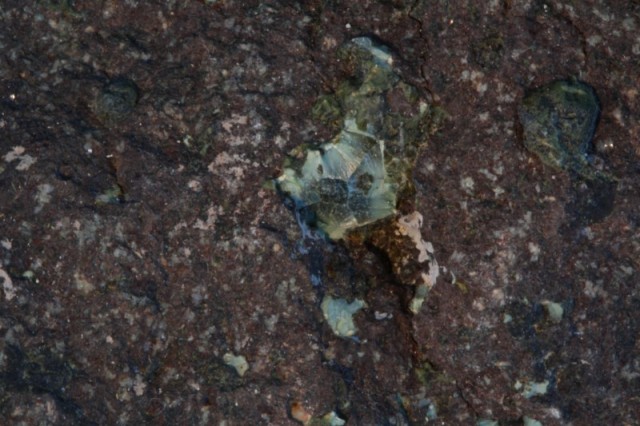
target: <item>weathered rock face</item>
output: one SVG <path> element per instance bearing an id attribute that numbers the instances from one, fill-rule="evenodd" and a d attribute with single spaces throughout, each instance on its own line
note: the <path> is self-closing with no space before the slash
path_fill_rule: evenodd
<path id="1" fill-rule="evenodd" d="M 639 305 L 640 105 L 640 4 L 636 1 L 495 1 L 463 2 L 423 0 L 266 2 L 257 0 L 137 1 L 2 0 L 0 10 L 0 423 L 10 425 L 214 424 L 295 425 L 300 422 L 359 425 L 589 424 L 636 424 L 640 407 Z M 301 145 L 289 167 L 298 174 L 309 152 L 341 138 L 350 106 L 368 99 L 359 89 L 372 71 L 349 41 L 364 35 L 383 42 L 393 57 L 391 88 L 371 93 L 371 108 L 352 116 L 358 130 L 384 140 L 384 158 L 411 158 L 410 148 L 418 151 L 406 186 L 415 196 L 395 192 L 395 214 L 345 231 L 340 242 L 304 238 L 291 213 L 264 184 L 281 173 L 284 157 Z M 547 166 L 523 146 L 517 110 L 528 91 L 573 74 L 593 86 L 601 102 L 601 115 L 587 160 L 617 178 L 616 197 L 605 196 L 600 184 L 569 169 Z M 425 147 L 395 145 L 403 122 L 405 141 L 421 139 L 407 133 L 424 97 L 447 110 L 447 121 Z M 406 312 L 430 262 L 404 264 L 404 259 L 429 258 L 430 246 L 422 239 L 432 241 L 441 273 L 417 315 Z M 325 198 L 349 199 L 348 179 L 326 185 Z M 352 185 L 351 195 L 365 193 L 375 174 Z M 388 123 L 370 120 L 381 108 Z M 359 147 L 371 139 L 356 137 Z"/>

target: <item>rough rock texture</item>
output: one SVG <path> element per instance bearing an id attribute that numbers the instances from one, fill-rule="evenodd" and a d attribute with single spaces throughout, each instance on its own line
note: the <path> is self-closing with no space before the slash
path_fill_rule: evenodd
<path id="1" fill-rule="evenodd" d="M 298 424 L 296 419 L 319 418 L 333 411 L 350 425 L 395 424 L 475 424 L 484 419 L 511 425 L 532 418 L 545 424 L 634 424 L 640 409 L 640 297 L 637 284 L 640 265 L 640 142 L 640 4 L 636 1 L 363 1 L 359 2 L 165 1 L 5 1 L 0 6 L 0 413 L 1 424 Z M 421 152 L 414 175 L 415 209 L 424 217 L 422 237 L 432 243 L 442 272 L 417 316 L 406 309 L 411 293 L 396 281 L 388 260 L 372 246 L 355 257 L 343 245 L 303 239 L 294 217 L 265 182 L 278 175 L 284 156 L 299 144 L 330 139 L 333 130 L 310 119 L 317 96 L 332 92 L 342 77 L 335 50 L 346 41 L 360 35 L 375 36 L 394 49 L 402 64 L 402 76 L 447 112 L 448 120 Z M 516 111 L 527 89 L 572 75 L 594 86 L 602 105 L 592 164 L 617 178 L 616 186 L 602 188 L 546 166 L 523 147 Z M 367 303 L 355 316 L 358 338 L 337 338 L 324 320 L 320 306 L 324 294 Z M 242 375 L 224 360 L 226 354 L 246 359 L 250 368 Z"/>

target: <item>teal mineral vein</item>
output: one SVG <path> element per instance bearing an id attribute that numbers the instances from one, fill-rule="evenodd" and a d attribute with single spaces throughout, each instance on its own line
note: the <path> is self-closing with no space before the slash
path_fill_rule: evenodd
<path id="1" fill-rule="evenodd" d="M 398 193 L 406 186 L 417 148 L 425 138 L 429 120 L 429 106 L 418 94 L 414 87 L 403 82 L 393 69 L 393 58 L 386 47 L 375 43 L 371 39 L 362 37 L 351 40 L 340 51 L 341 59 L 353 69 L 353 76 L 338 87 L 334 95 L 322 96 L 314 109 L 316 115 L 332 121 L 337 116 L 341 124 L 340 130 L 330 141 L 301 147 L 297 151 L 299 161 L 287 160 L 282 175 L 277 178 L 276 183 L 280 191 L 292 200 L 301 224 L 322 230 L 331 240 L 341 239 L 348 231 L 393 215 L 396 210 Z"/>

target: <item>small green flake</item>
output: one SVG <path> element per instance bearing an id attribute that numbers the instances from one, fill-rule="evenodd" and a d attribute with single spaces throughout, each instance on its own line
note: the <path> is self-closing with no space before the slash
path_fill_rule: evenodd
<path id="1" fill-rule="evenodd" d="M 353 315 L 359 311 L 365 305 L 363 301 L 358 299 L 350 303 L 343 299 L 335 299 L 329 296 L 325 296 L 321 305 L 324 317 L 335 334 L 341 337 L 352 337 L 357 331 L 357 330 L 353 321 Z"/>
<path id="2" fill-rule="evenodd" d="M 556 323 L 560 323 L 563 317 L 564 310 L 561 304 L 555 302 L 549 301 L 543 301 L 542 303 L 546 310 L 549 318 L 551 322 Z"/>
<path id="3" fill-rule="evenodd" d="M 410 302 L 409 308 L 412 313 L 417 314 L 420 310 L 426 298 L 430 288 L 426 285 L 417 285 L 414 296 Z"/>
<path id="4" fill-rule="evenodd" d="M 524 416 L 522 420 L 523 420 L 523 426 L 542 426 L 542 423 L 539 421 L 529 417 L 525 416 Z"/>
<path id="5" fill-rule="evenodd" d="M 498 426 L 499 424 L 497 421 L 489 419 L 481 419 L 477 421 L 476 426 Z"/>
<path id="6" fill-rule="evenodd" d="M 524 397 L 528 399 L 537 396 L 546 394 L 548 390 L 549 381 L 545 381 L 541 382 L 529 382 L 525 383 L 521 393 Z"/>
<path id="7" fill-rule="evenodd" d="M 234 368 L 241 378 L 249 369 L 249 365 L 245 357 L 241 355 L 237 356 L 231 353 L 228 353 L 223 356 L 223 360 L 225 364 Z"/>
<path id="8" fill-rule="evenodd" d="M 318 426 L 342 426 L 347 423 L 342 419 L 333 411 L 326 414 L 316 423 L 311 422 L 311 425 Z"/>

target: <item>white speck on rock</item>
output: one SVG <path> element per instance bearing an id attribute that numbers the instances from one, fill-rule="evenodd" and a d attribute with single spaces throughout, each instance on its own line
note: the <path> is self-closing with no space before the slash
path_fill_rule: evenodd
<path id="1" fill-rule="evenodd" d="M 419 252 L 418 261 L 420 263 L 427 261 L 434 261 L 434 250 L 432 244 L 423 240 L 420 230 L 423 222 L 423 216 L 418 212 L 413 212 L 413 213 L 400 217 L 398 221 L 398 228 L 401 234 L 402 235 L 407 236 L 412 240 Z"/>
<path id="2" fill-rule="evenodd" d="M 237 192 L 243 177 L 245 176 L 246 165 L 247 166 L 251 165 L 251 162 L 242 156 L 234 153 L 233 156 L 226 152 L 222 152 L 216 156 L 213 162 L 208 165 L 209 172 L 222 178 L 224 184 L 229 191 L 233 193 Z"/>
<path id="3" fill-rule="evenodd" d="M 211 231 L 215 230 L 215 226 L 218 216 L 219 212 L 215 206 L 210 206 L 207 211 L 207 217 L 205 221 L 201 219 L 197 219 L 196 223 L 192 227 L 200 230 Z"/>
<path id="4" fill-rule="evenodd" d="M 9 163 L 15 160 L 19 160 L 15 170 L 22 171 L 28 170 L 36 161 L 37 159 L 25 153 L 25 148 L 21 146 L 14 146 L 13 149 L 3 156 L 5 162 Z"/>
<path id="5" fill-rule="evenodd" d="M 0 268 L 0 279 L 2 282 L 2 287 L 6 300 L 9 301 L 13 299 L 16 295 L 17 289 L 14 287 L 11 279 L 7 272 Z"/>
<path id="6" fill-rule="evenodd" d="M 594 7 L 592 10 L 593 15 L 597 16 L 599 18 L 603 21 L 605 22 L 609 22 L 612 18 L 613 15 L 607 14 L 606 12 L 602 12 Z"/>
<path id="7" fill-rule="evenodd" d="M 375 311 L 374 314 L 375 319 L 380 321 L 388 318 L 392 318 L 392 314 L 384 312 Z"/>
<path id="8" fill-rule="evenodd" d="M 600 297 L 603 298 L 607 298 L 608 294 L 600 283 L 595 283 L 587 279 L 584 284 L 584 293 L 587 297 L 592 298 Z"/>
<path id="9" fill-rule="evenodd" d="M 4 158 L 5 162 L 9 162 L 13 161 L 18 158 L 25 152 L 25 148 L 21 146 L 14 146 L 12 150 L 5 154 L 3 158 Z"/>
<path id="10" fill-rule="evenodd" d="M 43 209 L 44 205 L 51 201 L 51 194 L 53 191 L 53 186 L 47 183 L 38 185 L 38 191 L 34 198 L 38 204 L 34 209 L 34 213 L 39 213 Z"/>
<path id="11" fill-rule="evenodd" d="M 424 241 L 421 234 L 421 228 L 423 221 L 422 215 L 417 211 L 399 218 L 397 224 L 398 230 L 401 235 L 409 237 L 418 251 L 418 263 L 428 262 L 428 271 L 420 273 L 422 282 L 417 283 L 414 297 L 410 303 L 410 310 L 415 313 L 419 311 L 430 289 L 434 286 L 439 275 L 440 269 L 435 257 L 432 243 Z"/>
<path id="12" fill-rule="evenodd" d="M 133 390 L 136 396 L 142 396 L 144 393 L 147 385 L 143 381 L 143 380 L 142 376 L 138 375 L 136 375 L 135 381 L 133 385 Z"/>
<path id="13" fill-rule="evenodd" d="M 505 296 L 504 292 L 501 288 L 497 288 L 493 290 L 492 289 L 491 295 L 492 299 L 496 302 L 501 306 L 503 306 L 505 301 Z"/>
<path id="14" fill-rule="evenodd" d="M 221 124 L 224 130 L 230 133 L 236 124 L 237 125 L 247 125 L 248 123 L 248 117 L 244 115 L 234 114 L 228 119 L 223 121 Z"/>
<path id="15" fill-rule="evenodd" d="M 475 182 L 474 182 L 473 178 L 469 177 L 462 177 L 460 181 L 460 185 L 463 190 L 469 194 L 473 193 L 474 189 Z"/>
<path id="16" fill-rule="evenodd" d="M 201 192 L 202 190 L 202 184 L 199 180 L 195 179 L 193 179 L 188 182 L 188 188 L 193 191 L 196 192 Z"/>
<path id="17" fill-rule="evenodd" d="M 474 70 L 470 72 L 468 70 L 464 70 L 461 75 L 461 81 L 470 81 L 479 95 L 483 95 L 487 91 L 488 85 L 484 80 L 483 82 L 484 75 L 482 72 Z"/>
<path id="18" fill-rule="evenodd" d="M 531 253 L 531 259 L 530 257 L 531 262 L 535 262 L 538 261 L 540 252 L 540 247 L 539 245 L 532 242 L 531 241 L 528 245 L 529 252 Z"/>
<path id="19" fill-rule="evenodd" d="M 602 41 L 602 37 L 599 35 L 593 35 L 587 38 L 587 43 L 590 45 L 588 46 L 594 47 Z"/>
<path id="20" fill-rule="evenodd" d="M 75 285 L 77 290 L 84 294 L 88 294 L 95 289 L 95 286 L 82 274 L 77 271 L 74 275 Z"/>
<path id="21" fill-rule="evenodd" d="M 239 376 L 241 377 L 249 370 L 249 365 L 245 357 L 241 355 L 237 356 L 231 353 L 226 353 L 223 357 L 224 363 L 234 368 Z"/>
<path id="22" fill-rule="evenodd" d="M 481 168 L 479 171 L 479 172 L 492 182 L 494 182 L 497 180 L 497 176 L 489 171 L 489 170 L 485 168 Z"/>

